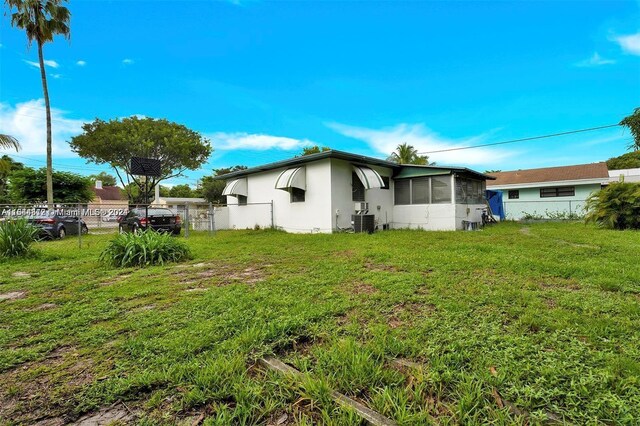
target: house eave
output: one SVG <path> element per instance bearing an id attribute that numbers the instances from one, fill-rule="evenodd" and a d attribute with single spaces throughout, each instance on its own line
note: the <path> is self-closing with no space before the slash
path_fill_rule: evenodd
<path id="1" fill-rule="evenodd" d="M 512 189 L 517 189 L 536 188 L 545 187 L 568 186 L 583 185 L 598 184 L 602 185 L 608 182 L 608 179 L 604 178 L 594 178 L 590 179 L 568 180 L 555 181 L 537 182 L 513 184 L 491 185 L 487 183 L 487 189 L 491 190 Z"/>

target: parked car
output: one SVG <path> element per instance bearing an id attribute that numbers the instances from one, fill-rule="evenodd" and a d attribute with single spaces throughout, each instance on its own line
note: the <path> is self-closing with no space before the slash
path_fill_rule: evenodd
<path id="1" fill-rule="evenodd" d="M 148 216 L 145 218 L 145 207 L 131 209 L 128 214 L 119 218 L 119 229 L 120 233 L 129 232 L 136 232 L 140 230 L 150 229 L 162 232 L 170 232 L 175 235 L 179 235 L 181 230 L 181 217 L 168 208 L 148 207 Z"/>
<path id="2" fill-rule="evenodd" d="M 39 238 L 44 239 L 53 239 L 57 238 L 62 239 L 69 235 L 78 235 L 79 224 L 82 234 L 87 234 L 89 231 L 85 222 L 76 216 L 64 215 L 59 214 L 45 214 L 27 217 L 28 222 L 39 228 Z"/>

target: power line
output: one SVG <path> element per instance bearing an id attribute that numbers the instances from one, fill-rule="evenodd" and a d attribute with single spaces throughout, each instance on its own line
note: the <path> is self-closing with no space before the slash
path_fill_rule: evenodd
<path id="1" fill-rule="evenodd" d="M 515 143 L 520 142 L 560 136 L 598 130 L 620 126 L 620 124 L 610 124 L 612 125 L 607 125 L 589 128 L 574 130 L 551 134 L 523 138 L 504 141 L 471 146 L 451 148 L 446 149 L 422 152 L 418 154 L 430 154 L 453 151 L 463 150 L 491 146 Z"/>

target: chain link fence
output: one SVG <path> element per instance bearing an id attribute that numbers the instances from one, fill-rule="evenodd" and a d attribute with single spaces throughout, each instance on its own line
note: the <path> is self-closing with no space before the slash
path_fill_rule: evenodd
<path id="1" fill-rule="evenodd" d="M 80 245 L 83 234 L 114 234 L 147 227 L 169 231 L 177 231 L 187 239 L 192 232 L 206 232 L 213 233 L 219 230 L 234 229 L 251 229 L 275 227 L 273 220 L 273 203 L 248 203 L 243 205 L 202 203 L 163 204 L 151 205 L 128 205 L 127 201 L 66 204 L 55 203 L 51 209 L 45 203 L 21 204 L 0 204 L 0 222 L 8 220 L 25 219 L 40 229 L 39 237 L 43 239 L 78 238 Z M 230 210 L 234 212 L 231 222 Z"/>

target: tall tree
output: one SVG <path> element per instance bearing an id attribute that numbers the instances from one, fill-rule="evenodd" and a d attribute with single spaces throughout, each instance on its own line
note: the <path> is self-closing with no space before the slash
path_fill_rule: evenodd
<path id="1" fill-rule="evenodd" d="M 103 187 L 104 186 L 115 186 L 117 185 L 116 178 L 104 171 L 97 174 L 90 175 L 89 177 L 93 182 L 98 181 L 102 182 Z"/>
<path id="2" fill-rule="evenodd" d="M 388 161 L 394 162 L 400 164 L 429 165 L 433 165 L 436 163 L 429 163 L 428 156 L 424 155 L 419 155 L 418 151 L 413 146 L 406 143 L 398 145 L 395 151 L 388 157 Z"/>
<path id="3" fill-rule="evenodd" d="M 12 148 L 18 151 L 21 149 L 19 142 L 13 137 L 9 135 L 0 134 L 0 149 L 8 149 Z M 10 171 L 11 167 L 11 159 L 5 155 L 0 160 L 0 172 L 4 173 Z"/>
<path id="4" fill-rule="evenodd" d="M 83 133 L 71 139 L 70 144 L 72 150 L 82 157 L 97 164 L 107 164 L 112 167 L 126 192 L 131 203 L 142 204 L 147 197 L 152 200 L 155 186 L 163 180 L 182 175 L 184 171 L 197 169 L 206 161 L 212 150 L 209 140 L 198 133 L 182 125 L 163 119 L 129 117 L 121 120 L 116 119 L 107 122 L 99 119 L 83 125 Z M 130 167 L 131 157 L 147 157 L 161 160 L 161 176 L 151 177 L 145 186 L 144 176 L 132 175 Z M 143 193 L 146 185 L 147 196 Z M 140 191 L 131 190 L 136 186 Z"/>
<path id="5" fill-rule="evenodd" d="M 9 182 L 9 193 L 13 202 L 19 203 L 32 202 L 43 202 L 46 198 L 46 169 L 40 169 L 24 168 L 11 174 Z M 85 203 L 90 201 L 94 198 L 94 194 L 91 188 L 91 183 L 88 178 L 72 173 L 55 171 L 53 174 L 56 201 L 63 203 Z"/>
<path id="6" fill-rule="evenodd" d="M 634 110 L 633 114 L 630 115 L 624 118 L 619 124 L 626 127 L 630 130 L 634 140 L 628 147 L 636 151 L 640 150 L 640 107 Z"/>
<path id="7" fill-rule="evenodd" d="M 304 156 L 314 154 L 331 150 L 331 148 L 325 146 L 321 147 L 317 145 L 313 145 L 315 146 L 308 147 L 304 147 L 302 151 L 301 156 Z"/>
<path id="8" fill-rule="evenodd" d="M 70 38 L 70 11 L 62 5 L 68 0 L 4 0 L 11 12 L 11 25 L 25 30 L 29 48 L 34 41 L 37 43 L 40 69 L 46 113 L 46 184 L 47 202 L 49 206 L 53 206 L 52 134 L 51 113 L 43 51 L 44 44 L 53 41 L 54 35 L 61 35 L 68 39 Z"/>
<path id="9" fill-rule="evenodd" d="M 199 191 L 202 197 L 208 201 L 217 204 L 222 204 L 226 203 L 226 196 L 223 196 L 222 193 L 225 187 L 225 183 L 224 180 L 218 180 L 214 178 L 217 176 L 221 176 L 233 172 L 247 169 L 247 167 L 242 165 L 235 165 L 237 166 L 223 168 L 213 169 L 213 176 L 204 176 L 201 180 Z"/>

